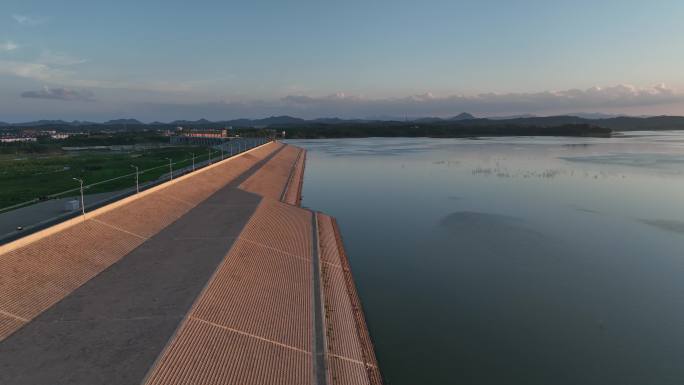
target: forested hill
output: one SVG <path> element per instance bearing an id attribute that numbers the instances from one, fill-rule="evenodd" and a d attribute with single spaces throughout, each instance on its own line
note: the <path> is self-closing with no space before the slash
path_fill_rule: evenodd
<path id="1" fill-rule="evenodd" d="M 603 136 L 610 135 L 611 131 L 664 130 L 684 130 L 684 117 L 678 116 L 594 118 L 573 116 L 526 117 L 500 119 L 496 118 L 477 118 L 465 112 L 450 118 L 440 118 L 428 117 L 411 119 L 382 120 L 326 118 L 308 120 L 289 116 L 275 116 L 259 119 L 240 119 L 213 121 L 203 119 L 145 123 L 131 118 L 111 120 L 103 123 L 80 121 L 45 120 L 21 123 L 8 123 L 0 122 L 0 133 L 11 133 L 27 129 L 86 132 L 97 131 L 149 131 L 172 130 L 178 127 L 204 129 L 231 127 L 235 129 L 269 128 L 287 132 L 289 137 L 351 137 L 374 136 L 422 136 L 447 137 L 497 135 L 538 135 Z"/>
<path id="2" fill-rule="evenodd" d="M 611 129 L 584 124 L 568 124 L 546 127 L 526 125 L 499 124 L 495 125 L 472 125 L 467 122 L 439 123 L 423 123 L 373 122 L 374 123 L 334 124 L 321 124 L 291 125 L 279 127 L 270 127 L 279 130 L 285 131 L 287 138 L 333 138 L 356 137 L 461 137 L 492 136 L 585 136 L 604 137 L 612 135 Z"/>

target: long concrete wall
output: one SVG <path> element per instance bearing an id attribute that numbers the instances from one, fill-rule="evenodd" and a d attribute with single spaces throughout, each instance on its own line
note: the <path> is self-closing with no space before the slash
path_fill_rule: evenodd
<path id="1" fill-rule="evenodd" d="M 349 262 L 344 249 L 340 232 L 335 219 L 319 212 L 318 217 L 319 240 L 321 253 L 323 290 L 325 306 L 326 334 L 328 361 L 329 384 L 365 384 L 372 385 L 381 384 L 382 380 L 372 343 L 365 320 L 360 300 L 357 294 Z"/>
<path id="2" fill-rule="evenodd" d="M 300 155 L 288 181 L 287 188 L 283 198 L 283 201 L 289 204 L 299 206 L 301 205 L 303 185 L 306 157 L 306 153 L 304 150 Z"/>

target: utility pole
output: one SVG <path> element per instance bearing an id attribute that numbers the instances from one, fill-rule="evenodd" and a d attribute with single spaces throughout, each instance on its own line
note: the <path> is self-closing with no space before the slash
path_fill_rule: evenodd
<path id="1" fill-rule="evenodd" d="M 170 158 L 166 158 L 169 162 L 170 179 L 171 181 L 173 178 L 173 174 L 172 163 L 172 159 Z"/>
<path id="2" fill-rule="evenodd" d="M 136 193 L 139 193 L 139 170 L 138 166 L 133 165 L 129 165 L 133 168 L 135 168 L 136 172 L 135 177 L 136 175 L 135 181 L 136 179 Z"/>
<path id="3" fill-rule="evenodd" d="M 83 180 L 78 178 L 72 178 L 80 183 L 80 192 L 81 204 L 82 214 L 85 221 L 85 214 L 84 199 Z"/>

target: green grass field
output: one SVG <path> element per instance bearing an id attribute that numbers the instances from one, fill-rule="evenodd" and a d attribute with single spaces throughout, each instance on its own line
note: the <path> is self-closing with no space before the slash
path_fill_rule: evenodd
<path id="1" fill-rule="evenodd" d="M 141 171 L 146 169 L 157 168 L 140 174 L 140 184 L 154 179 L 168 172 L 168 158 L 173 159 L 175 169 L 191 166 L 190 153 L 194 152 L 197 156 L 194 162 L 198 163 L 207 160 L 209 150 L 205 147 L 171 147 L 125 153 L 105 152 L 94 152 L 51 155 L 25 154 L 8 154 L 0 155 L 0 208 L 6 207 L 80 187 L 77 181 L 73 181 L 74 177 L 83 179 L 85 184 L 91 184 L 136 172 L 130 165 L 138 166 Z M 84 193 L 88 194 L 119 190 L 125 188 L 135 186 L 135 176 L 131 176 L 88 188 Z M 179 162 L 184 159 L 188 161 Z"/>

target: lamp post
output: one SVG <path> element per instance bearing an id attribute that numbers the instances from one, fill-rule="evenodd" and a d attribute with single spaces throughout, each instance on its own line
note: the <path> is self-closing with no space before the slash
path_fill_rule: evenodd
<path id="1" fill-rule="evenodd" d="M 172 181 L 173 177 L 172 160 L 171 158 L 164 158 L 167 159 L 169 162 L 170 178 Z"/>
<path id="2" fill-rule="evenodd" d="M 83 184 L 83 180 L 78 178 L 71 178 L 74 180 L 79 182 L 80 184 L 80 192 L 81 204 L 82 214 L 84 217 L 85 220 L 85 216 L 84 197 Z"/>
<path id="3" fill-rule="evenodd" d="M 135 176 L 136 184 L 136 193 L 139 193 L 139 170 L 138 166 L 133 165 L 129 165 L 133 168 L 135 168 L 136 172 Z"/>
<path id="4" fill-rule="evenodd" d="M 195 154 L 193 153 L 191 153 L 192 159 L 192 171 L 196 170 L 195 169 Z"/>

